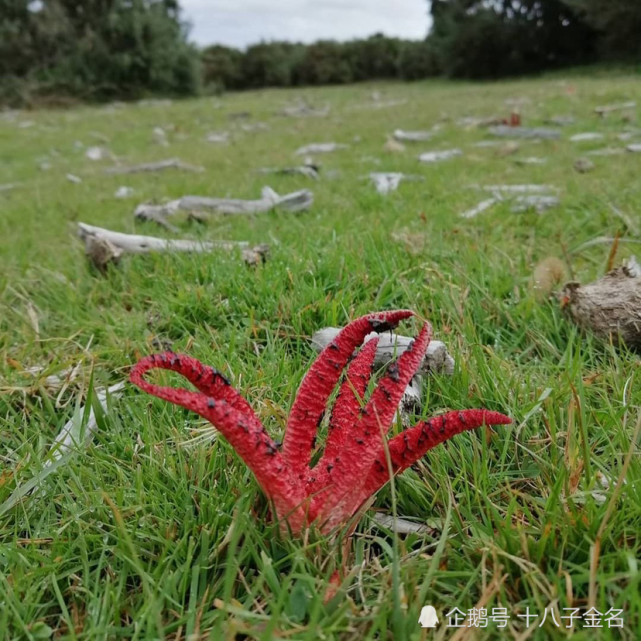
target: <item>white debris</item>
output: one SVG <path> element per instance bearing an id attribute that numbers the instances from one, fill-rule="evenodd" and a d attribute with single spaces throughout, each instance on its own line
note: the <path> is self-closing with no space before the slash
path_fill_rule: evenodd
<path id="1" fill-rule="evenodd" d="M 396 129 L 393 134 L 394 139 L 399 142 L 421 142 L 430 140 L 433 136 L 433 133 L 429 131 L 407 131 L 399 129 Z"/>
<path id="2" fill-rule="evenodd" d="M 636 144 L 631 144 L 626 147 L 626 151 L 636 153 L 641 153 L 641 144 L 634 143 Z"/>
<path id="3" fill-rule="evenodd" d="M 230 136 L 229 132 L 212 132 L 206 136 L 205 140 L 210 143 L 221 144 L 225 144 L 229 142 Z"/>
<path id="4" fill-rule="evenodd" d="M 427 525 L 400 517 L 395 518 L 391 515 L 379 512 L 375 512 L 373 519 L 377 525 L 390 530 L 398 534 L 409 534 L 413 533 L 418 534 L 426 534 L 429 530 Z"/>
<path id="5" fill-rule="evenodd" d="M 133 188 L 126 186 L 120 186 L 114 194 L 114 197 L 120 199 L 125 199 L 133 196 L 134 192 Z"/>
<path id="6" fill-rule="evenodd" d="M 105 148 L 97 146 L 92 146 L 87 149 L 85 155 L 89 160 L 95 161 L 99 161 L 109 157 L 110 155 Z"/>
<path id="7" fill-rule="evenodd" d="M 66 179 L 70 182 L 75 183 L 73 184 L 78 184 L 82 183 L 82 179 L 74 174 L 70 173 L 66 174 Z"/>
<path id="8" fill-rule="evenodd" d="M 558 115 L 552 117 L 547 120 L 547 123 L 552 125 L 559 126 L 569 126 L 575 123 L 575 117 L 568 115 Z"/>
<path id="9" fill-rule="evenodd" d="M 611 104 L 602 106 L 595 107 L 595 112 L 601 116 L 604 116 L 610 113 L 617 111 L 623 111 L 630 110 L 636 108 L 636 101 L 627 101 L 629 102 Z"/>
<path id="10" fill-rule="evenodd" d="M 626 149 L 620 148 L 606 147 L 608 148 L 603 148 L 595 150 L 587 151 L 585 155 L 596 156 L 612 156 L 624 154 Z"/>
<path id="11" fill-rule="evenodd" d="M 525 157 L 523 158 L 519 158 L 515 159 L 514 163 L 521 165 L 542 165 L 547 163 L 547 158 L 541 157 Z"/>
<path id="12" fill-rule="evenodd" d="M 263 122 L 256 122 L 254 123 L 246 123 L 241 125 L 241 128 L 244 132 L 251 133 L 258 131 L 264 131 L 269 130 L 269 125 Z"/>
<path id="13" fill-rule="evenodd" d="M 542 128 L 512 127 L 507 125 L 498 125 L 500 126 L 491 127 L 488 131 L 493 135 L 501 137 L 517 138 L 522 139 L 556 139 L 560 138 L 560 132 L 558 129 Z"/>
<path id="14" fill-rule="evenodd" d="M 473 218 L 492 207 L 497 203 L 503 201 L 508 201 L 512 203 L 511 209 L 512 213 L 519 213 L 533 209 L 538 213 L 542 213 L 546 210 L 560 204 L 558 196 L 553 194 L 558 190 L 550 185 L 519 184 L 515 185 L 495 185 L 485 186 L 481 189 L 492 193 L 492 198 L 483 201 L 473 208 L 461 214 L 463 218 Z"/>
<path id="15" fill-rule="evenodd" d="M 165 147 L 169 146 L 169 142 L 166 133 L 164 129 L 160 127 L 155 127 L 152 132 L 152 137 L 154 142 L 159 145 Z"/>
<path id="16" fill-rule="evenodd" d="M 494 206 L 499 200 L 495 198 L 484 200 L 475 207 L 462 213 L 460 216 L 463 218 L 470 219 L 476 217 L 476 216 Z"/>
<path id="17" fill-rule="evenodd" d="M 299 148 L 295 153 L 297 155 L 301 155 L 323 153 L 329 153 L 338 150 L 347 149 L 349 145 L 330 142 L 328 143 L 313 143 Z"/>
<path id="18" fill-rule="evenodd" d="M 557 206 L 561 203 L 557 196 L 543 195 L 523 195 L 517 197 L 511 209 L 512 213 L 520 213 L 532 210 L 540 214 L 549 209 Z"/>
<path id="19" fill-rule="evenodd" d="M 326 106 L 319 108 L 313 106 L 301 99 L 283 108 L 280 114 L 287 117 L 325 117 L 329 115 L 330 111 L 330 107 L 326 105 Z"/>
<path id="20" fill-rule="evenodd" d="M 600 140 L 604 138 L 603 134 L 596 132 L 584 132 L 571 136 L 569 140 L 572 142 L 586 142 Z"/>
<path id="21" fill-rule="evenodd" d="M 547 193 L 558 190 L 556 188 L 550 185 L 528 184 L 517 184 L 513 185 L 494 185 L 484 186 L 483 189 L 492 193 L 505 194 L 534 194 Z"/>
<path id="22" fill-rule="evenodd" d="M 386 194 L 397 189 L 401 181 L 406 180 L 421 180 L 424 178 L 420 176 L 408 175 L 397 172 L 373 172 L 369 174 L 370 180 L 374 183 L 376 190 L 381 194 Z"/>
<path id="23" fill-rule="evenodd" d="M 121 174 L 130 174 L 146 172 L 162 171 L 168 169 L 178 169 L 192 172 L 199 173 L 204 171 L 204 167 L 191 165 L 182 161 L 177 158 L 171 158 L 166 160 L 130 166 L 117 166 L 106 169 L 105 173 L 114 175 Z"/>
<path id="24" fill-rule="evenodd" d="M 485 141 L 480 141 L 474 144 L 474 147 L 481 148 L 492 148 L 497 147 L 503 144 L 501 141 L 489 140 L 483 140 Z"/>
<path id="25" fill-rule="evenodd" d="M 279 168 L 262 168 L 258 170 L 259 173 L 266 174 L 295 175 L 301 175 L 315 180 L 319 180 L 319 166 L 312 163 L 300 165 L 302 166 Z"/>
<path id="26" fill-rule="evenodd" d="M 459 156 L 463 154 L 462 150 L 457 148 L 447 150 L 426 152 L 420 154 L 418 158 L 420 162 L 427 163 L 434 163 L 450 159 Z"/>

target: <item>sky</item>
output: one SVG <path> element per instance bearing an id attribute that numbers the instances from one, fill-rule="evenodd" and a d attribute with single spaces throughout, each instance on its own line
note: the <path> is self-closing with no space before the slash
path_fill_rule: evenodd
<path id="1" fill-rule="evenodd" d="M 263 40 L 285 40 L 303 42 L 310 42 L 320 39 L 348 40 L 354 38 L 366 37 L 378 32 L 388 35 L 410 39 L 421 39 L 425 37 L 430 23 L 427 0 L 181 0 L 184 18 L 192 24 L 190 39 L 200 45 L 221 44 L 242 48 Z"/>

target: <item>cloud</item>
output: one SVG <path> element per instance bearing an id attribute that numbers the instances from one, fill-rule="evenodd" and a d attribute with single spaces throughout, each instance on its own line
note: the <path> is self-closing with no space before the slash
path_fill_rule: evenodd
<path id="1" fill-rule="evenodd" d="M 429 27 L 428 4 L 427 0 L 315 0 L 214 0 L 182 0 L 183 16 L 192 24 L 191 39 L 201 45 L 216 43 L 239 47 L 265 40 L 284 40 L 310 42 L 320 39 L 345 40 L 358 37 L 366 37 L 378 32 L 410 39 L 421 39 L 425 37 Z"/>

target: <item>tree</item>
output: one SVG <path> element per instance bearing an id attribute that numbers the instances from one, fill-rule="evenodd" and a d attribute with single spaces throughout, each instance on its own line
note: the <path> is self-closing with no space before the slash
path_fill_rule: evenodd
<path id="1" fill-rule="evenodd" d="M 600 34 L 600 52 L 605 58 L 622 59 L 630 58 L 639 61 L 641 57 L 641 1 L 637 0 L 565 0 L 566 4 L 572 8 L 580 15 Z"/>
<path id="2" fill-rule="evenodd" d="M 243 57 L 243 53 L 236 49 L 220 45 L 213 45 L 205 49 L 202 54 L 203 76 L 203 83 L 207 91 L 222 89 L 239 89 L 243 87 L 242 63 Z"/>
<path id="3" fill-rule="evenodd" d="M 438 51 L 442 67 L 449 75 L 471 77 L 496 77 L 504 75 L 534 72 L 553 67 L 594 61 L 596 46 L 596 32 L 582 20 L 576 11 L 563 0 L 433 0 L 431 8 L 434 26 L 430 39 Z"/>
<path id="4" fill-rule="evenodd" d="M 200 60 L 197 50 L 188 44 L 186 26 L 181 22 L 178 3 L 174 0 L 43 0 L 36 6 L 25 0 L 0 0 L 0 69 L 3 73 L 0 88 L 6 101 L 25 102 L 42 96 L 65 95 L 88 99 L 133 98 L 149 93 L 192 94 L 198 91 L 200 84 Z"/>

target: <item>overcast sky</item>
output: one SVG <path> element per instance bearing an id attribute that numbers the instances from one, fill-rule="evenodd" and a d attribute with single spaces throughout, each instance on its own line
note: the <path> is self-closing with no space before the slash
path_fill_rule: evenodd
<path id="1" fill-rule="evenodd" d="M 320 39 L 346 40 L 357 37 L 366 37 L 377 32 L 410 39 L 421 39 L 425 37 L 429 28 L 428 5 L 427 0 L 181 0 L 183 15 L 192 25 L 190 39 L 201 45 L 218 43 L 241 48 L 263 40 L 284 40 L 310 42 Z"/>

